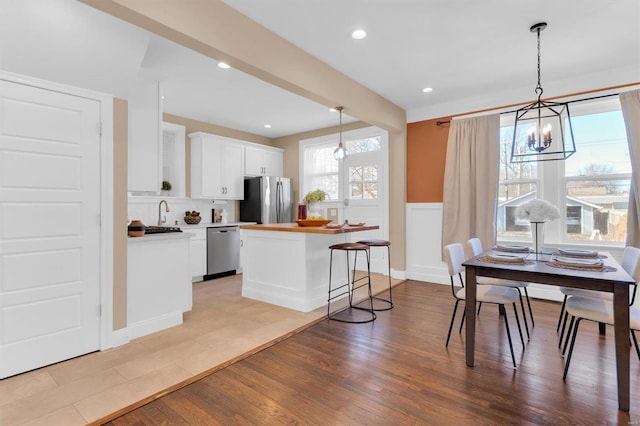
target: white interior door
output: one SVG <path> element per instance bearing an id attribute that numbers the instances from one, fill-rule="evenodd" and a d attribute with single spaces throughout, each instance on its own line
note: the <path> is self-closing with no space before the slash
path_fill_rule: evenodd
<path id="1" fill-rule="evenodd" d="M 100 105 L 98 101 L 17 83 L 0 80 L 0 378 L 6 377 L 100 349 L 100 271 L 100 136 L 99 131 Z"/>
<path id="2" fill-rule="evenodd" d="M 347 146 L 352 148 L 355 152 L 347 157 L 341 166 L 341 180 L 343 188 L 342 192 L 344 199 L 343 217 L 351 223 L 363 223 L 380 226 L 379 230 L 365 231 L 352 234 L 351 238 L 355 241 L 363 239 L 383 239 L 388 240 L 388 180 L 387 133 L 379 130 L 362 129 L 358 131 L 348 133 Z M 388 274 L 388 253 L 386 248 L 375 247 L 370 250 L 371 264 L 371 272 Z M 373 139 L 379 143 L 380 149 L 368 151 L 366 148 Z M 366 262 L 359 256 L 357 267 L 362 270 L 366 270 Z M 359 143 L 364 145 L 365 149 L 357 149 Z"/>

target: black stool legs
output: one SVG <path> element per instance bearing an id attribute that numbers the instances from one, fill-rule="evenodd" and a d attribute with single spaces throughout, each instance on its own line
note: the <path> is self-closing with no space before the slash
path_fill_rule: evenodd
<path id="1" fill-rule="evenodd" d="M 377 318 L 373 308 L 373 300 L 370 276 L 370 266 L 369 247 L 365 245 L 356 243 L 342 243 L 329 246 L 330 251 L 329 292 L 328 291 L 327 315 L 328 319 L 338 321 L 350 323 L 365 323 L 373 321 Z M 346 256 L 346 273 L 347 282 L 336 287 L 332 287 L 333 254 L 334 250 L 344 251 Z M 361 251 L 365 253 L 367 262 L 367 274 L 357 280 L 355 276 L 356 270 L 357 254 Z M 362 303 L 368 302 L 369 307 L 354 305 L 354 291 L 362 287 L 368 287 L 368 297 Z M 349 304 L 345 308 L 332 313 L 331 310 L 331 302 L 336 299 L 344 295 L 348 295 Z M 355 252 L 353 269 L 351 272 L 349 257 L 349 252 Z M 353 310 L 363 311 L 367 314 L 359 315 L 354 315 Z"/>
<path id="2" fill-rule="evenodd" d="M 373 239 L 367 239 L 356 242 L 359 244 L 363 244 L 369 247 L 386 247 L 388 252 L 388 292 L 389 294 L 388 299 L 383 298 L 378 296 L 374 296 L 373 299 L 382 302 L 384 306 L 378 306 L 374 307 L 374 311 L 384 311 L 392 309 L 394 307 L 392 299 L 391 270 L 390 272 L 390 242 L 385 240 Z"/>

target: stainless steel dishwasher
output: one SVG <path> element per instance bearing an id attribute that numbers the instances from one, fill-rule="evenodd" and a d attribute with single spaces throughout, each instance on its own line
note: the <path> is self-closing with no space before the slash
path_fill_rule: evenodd
<path id="1" fill-rule="evenodd" d="M 222 226 L 220 227 L 211 227 L 207 228 L 207 275 L 203 278 L 210 279 L 235 274 L 239 266 L 240 241 L 239 230 L 238 226 Z"/>

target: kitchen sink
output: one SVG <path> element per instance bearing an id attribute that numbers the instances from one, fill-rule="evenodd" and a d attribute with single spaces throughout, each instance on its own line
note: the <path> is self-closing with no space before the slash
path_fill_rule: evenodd
<path id="1" fill-rule="evenodd" d="M 183 232 L 180 227 L 174 226 L 146 226 L 145 230 L 145 234 L 171 233 L 182 232 Z"/>

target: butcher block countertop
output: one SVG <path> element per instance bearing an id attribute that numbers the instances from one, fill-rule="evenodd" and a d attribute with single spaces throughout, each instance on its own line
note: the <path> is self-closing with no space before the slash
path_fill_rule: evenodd
<path id="1" fill-rule="evenodd" d="M 283 223 L 279 224 L 250 224 L 240 225 L 240 229 L 270 231 L 293 232 L 303 233 L 324 234 L 329 234 L 329 235 L 379 229 L 378 225 L 345 226 L 338 228 L 326 228 L 322 226 L 309 226 L 311 227 L 300 226 L 296 223 Z"/>

